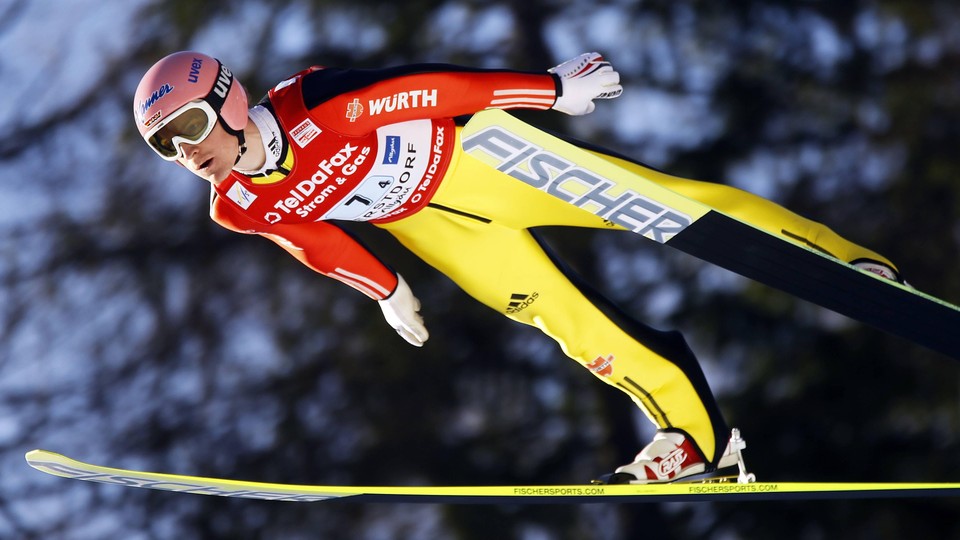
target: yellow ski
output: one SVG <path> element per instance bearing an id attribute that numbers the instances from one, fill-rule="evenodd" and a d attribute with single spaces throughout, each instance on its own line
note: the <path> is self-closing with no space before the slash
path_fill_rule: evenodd
<path id="1" fill-rule="evenodd" d="M 38 449 L 26 453 L 26 460 L 33 468 L 48 474 L 68 478 L 115 485 L 205 495 L 281 501 L 312 502 L 334 499 L 346 499 L 358 502 L 474 503 L 523 504 L 684 501 L 721 500 L 770 500 L 848 498 L 877 498 L 939 496 L 960 497 L 960 483 L 825 483 L 797 482 L 703 483 L 689 482 L 666 484 L 628 485 L 532 485 L 498 486 L 336 486 L 279 484 L 137 471 L 93 465 L 72 459 L 60 454 Z"/>

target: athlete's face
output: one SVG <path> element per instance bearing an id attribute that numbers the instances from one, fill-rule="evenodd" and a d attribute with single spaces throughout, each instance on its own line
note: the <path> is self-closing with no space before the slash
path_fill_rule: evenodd
<path id="1" fill-rule="evenodd" d="M 223 181 L 230 173 L 237 159 L 239 148 L 238 138 L 226 132 L 218 122 L 211 132 L 204 140 L 197 144 L 181 143 L 181 147 L 185 156 L 176 160 L 193 173 L 215 185 Z"/>

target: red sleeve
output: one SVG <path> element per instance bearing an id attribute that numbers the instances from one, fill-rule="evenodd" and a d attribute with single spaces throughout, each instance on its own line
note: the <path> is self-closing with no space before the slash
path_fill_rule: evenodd
<path id="1" fill-rule="evenodd" d="M 447 118 L 475 113 L 488 108 L 502 108 L 549 109 L 556 102 L 557 84 L 554 76 L 548 73 L 531 73 L 507 70 L 483 70 L 428 64 L 381 70 L 348 70 L 322 69 L 309 75 L 313 80 L 304 82 L 304 99 L 313 112 L 332 128 L 346 135 L 367 133 L 383 125 L 412 120 L 432 118 Z"/>
<path id="2" fill-rule="evenodd" d="M 287 225 L 282 224 L 267 226 L 245 220 L 217 198 L 211 205 L 211 219 L 228 229 L 246 234 L 258 234 L 273 241 L 308 267 L 320 273 L 351 286 L 375 300 L 382 300 L 393 292 L 397 284 L 397 275 L 347 232 L 333 224 L 325 221 Z"/>

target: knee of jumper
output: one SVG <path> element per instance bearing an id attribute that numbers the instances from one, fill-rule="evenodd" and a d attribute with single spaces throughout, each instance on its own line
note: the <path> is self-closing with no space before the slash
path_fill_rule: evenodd
<path id="1" fill-rule="evenodd" d="M 682 372 L 699 371 L 699 365 L 681 332 L 656 330 L 630 318 L 612 318 L 598 311 L 589 316 L 579 313 L 573 316 L 566 316 L 556 313 L 538 313 L 533 310 L 525 311 L 526 315 L 510 315 L 516 320 L 534 325 L 557 342 L 566 355 L 576 360 L 598 375 L 609 376 L 612 372 L 611 365 L 615 362 L 619 364 L 626 362 L 634 364 L 652 361 L 673 364 Z"/>

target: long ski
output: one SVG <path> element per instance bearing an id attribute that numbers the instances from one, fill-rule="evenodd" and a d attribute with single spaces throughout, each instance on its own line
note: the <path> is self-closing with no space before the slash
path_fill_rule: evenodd
<path id="1" fill-rule="evenodd" d="M 960 308 L 930 295 L 859 269 L 798 240 L 772 234 L 670 190 L 649 179 L 616 166 L 574 145 L 539 130 L 499 110 L 488 110 L 474 115 L 462 131 L 462 146 L 467 154 L 519 180 L 634 232 L 762 283 L 904 338 L 956 359 L 960 358 Z"/>
<path id="2" fill-rule="evenodd" d="M 505 486 L 333 486 L 266 483 L 138 471 L 93 465 L 44 450 L 32 450 L 26 454 L 26 460 L 35 469 L 55 476 L 114 485 L 194 494 L 279 501 L 312 502 L 338 499 L 359 502 L 537 504 L 564 503 L 598 503 L 730 500 L 786 500 L 960 496 L 960 483 L 819 483 L 815 482 L 685 483 L 634 485 L 527 485 Z"/>

